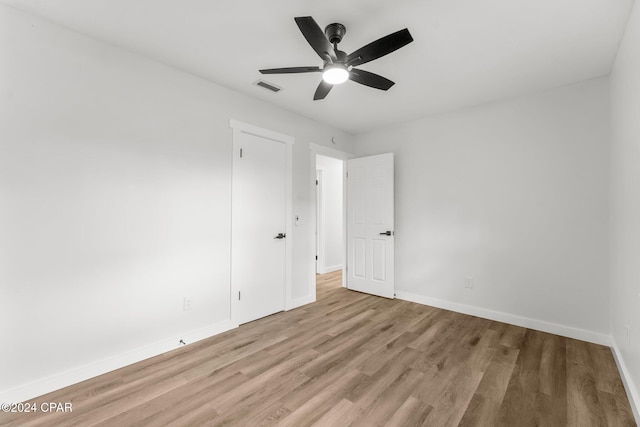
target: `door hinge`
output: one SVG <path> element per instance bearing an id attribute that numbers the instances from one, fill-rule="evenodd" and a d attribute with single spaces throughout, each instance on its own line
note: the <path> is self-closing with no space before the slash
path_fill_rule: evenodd
<path id="1" fill-rule="evenodd" d="M 242 292 L 238 291 L 238 300 L 241 300 L 241 293 Z"/>
<path id="2" fill-rule="evenodd" d="M 318 179 L 317 181 L 316 179 L 315 184 L 318 185 L 319 183 Z"/>
<path id="3" fill-rule="evenodd" d="M 316 262 L 318 260 L 318 256 L 316 254 L 315 258 Z"/>
<path id="4" fill-rule="evenodd" d="M 244 157 L 243 156 L 243 148 L 240 148 L 240 158 Z"/>

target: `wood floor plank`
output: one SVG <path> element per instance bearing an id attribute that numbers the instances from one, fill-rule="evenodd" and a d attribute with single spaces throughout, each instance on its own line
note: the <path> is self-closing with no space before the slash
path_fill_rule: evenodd
<path id="1" fill-rule="evenodd" d="M 365 376 L 364 380 L 358 383 L 345 397 L 362 408 L 368 408 L 373 404 L 380 394 L 384 392 L 387 388 L 407 370 L 405 364 L 392 362 L 389 362 L 372 375 L 362 374 Z"/>
<path id="2" fill-rule="evenodd" d="M 591 355 L 591 360 L 594 366 L 602 367 L 595 371 L 596 388 L 600 391 L 613 394 L 617 393 L 624 389 L 611 349 L 604 346 L 594 345 L 590 345 L 588 349 Z"/>
<path id="3" fill-rule="evenodd" d="M 491 399 L 489 399 L 480 394 L 474 394 L 467 407 L 458 425 L 460 427 L 491 427 L 498 426 L 498 416 L 500 404 Z"/>
<path id="4" fill-rule="evenodd" d="M 466 334 L 452 336 L 446 345 L 451 351 L 442 352 L 442 340 L 439 340 L 435 350 L 427 352 L 427 360 L 424 364 L 427 368 L 425 382 L 417 386 L 415 391 L 414 396 L 433 406 L 435 411 L 437 409 L 434 405 L 446 391 L 448 386 L 458 372 L 469 364 L 474 364 L 478 369 L 479 373 L 488 365 L 490 358 L 491 350 L 485 347 L 485 341 L 494 335 L 488 331 L 483 345 L 470 345 L 476 340 L 476 331 L 470 331 Z M 464 320 L 470 322 L 472 318 Z M 475 381 L 475 375 L 472 380 Z"/>
<path id="5" fill-rule="evenodd" d="M 245 382 L 234 389 L 234 393 L 224 393 L 211 400 L 210 405 L 215 408 L 220 413 L 221 413 L 244 402 L 251 396 L 257 393 L 264 386 L 271 383 L 276 383 L 284 378 L 289 378 L 289 374 L 294 373 L 301 377 L 305 375 L 299 371 L 299 367 L 318 357 L 318 353 L 312 349 L 304 352 Z"/>
<path id="6" fill-rule="evenodd" d="M 567 409 L 568 413 L 567 418 L 569 426 L 595 425 L 602 426 L 607 425 L 606 418 L 603 407 L 601 406 L 596 386 L 594 369 L 588 348 L 588 344 L 575 340 L 567 340 L 567 388 L 578 392 L 569 394 Z"/>
<path id="7" fill-rule="evenodd" d="M 315 422 L 312 425 L 312 427 L 316 427 L 339 426 L 344 425 L 344 418 L 348 413 L 352 411 L 353 403 L 348 400 L 343 398 L 340 402 L 334 406 Z"/>
<path id="8" fill-rule="evenodd" d="M 497 331 L 495 344 L 513 348 L 522 348 L 522 342 L 528 329 L 499 322 L 493 322 L 491 328 Z"/>
<path id="9" fill-rule="evenodd" d="M 389 420 L 386 425 L 390 427 L 414 427 L 422 426 L 433 408 L 430 406 L 410 395 L 409 398 L 403 403 L 401 407 L 397 409 Z"/>
<path id="10" fill-rule="evenodd" d="M 166 425 L 186 417 L 192 412 L 197 411 L 203 406 L 207 406 L 201 411 L 201 415 L 208 414 L 213 418 L 218 415 L 209 403 L 212 397 L 222 393 L 226 390 L 234 388 L 250 379 L 241 373 L 236 373 L 214 384 L 209 378 L 204 378 L 199 381 L 186 384 L 173 392 L 164 394 L 126 411 L 120 413 L 104 421 L 98 425 L 110 426 L 133 425 L 140 423 L 144 420 L 144 424 Z"/>
<path id="11" fill-rule="evenodd" d="M 69 425 L 74 426 L 82 426 L 103 421 L 125 411 L 127 411 L 145 404 L 148 400 L 152 399 L 176 389 L 185 384 L 187 381 L 180 377 L 174 377 L 165 379 L 149 384 L 145 384 L 131 393 L 127 393 L 124 398 L 113 399 L 108 403 L 95 407 L 90 411 L 74 419 Z"/>
<path id="12" fill-rule="evenodd" d="M 291 410 L 295 410 L 302 406 L 311 399 L 336 382 L 340 381 L 344 375 L 357 372 L 357 381 L 354 381 L 354 387 L 365 379 L 367 376 L 351 368 L 350 365 L 336 365 L 330 370 L 319 374 L 312 377 L 307 381 L 298 387 L 292 390 L 281 399 L 285 406 Z"/>
<path id="13" fill-rule="evenodd" d="M 520 342 L 521 347 L 513 370 L 512 375 L 500 408 L 499 419 L 499 425 L 512 425 L 533 426 L 537 425 L 537 414 L 535 408 L 536 397 L 539 389 L 539 373 L 543 339 L 542 332 L 527 330 Z"/>
<path id="14" fill-rule="evenodd" d="M 633 414 L 626 405 L 622 404 L 621 399 L 615 394 L 604 392 L 598 392 L 598 399 L 603 409 L 609 426 L 619 426 L 628 427 L 636 425 L 633 416 Z"/>
<path id="15" fill-rule="evenodd" d="M 383 348 L 372 354 L 360 366 L 356 367 L 365 374 L 370 375 L 374 373 L 387 363 L 395 359 L 399 353 L 403 351 L 408 345 L 416 339 L 417 335 L 406 332 L 386 343 Z"/>
<path id="16" fill-rule="evenodd" d="M 544 338 L 542 358 L 540 366 L 539 393 L 536 397 L 538 403 L 537 410 L 539 415 L 539 419 L 549 425 L 566 425 L 568 413 L 567 408 L 567 369 L 566 346 L 566 339 L 549 334 L 545 334 Z"/>
<path id="17" fill-rule="evenodd" d="M 513 372 L 519 351 L 501 346 L 494 349 L 490 362 L 470 402 L 460 423 L 461 426 L 493 426 L 498 424 L 498 420 L 499 408 L 503 400 Z"/>
<path id="18" fill-rule="evenodd" d="M 34 402 L 72 402 L 73 413 L 0 414 L 0 426 L 145 425 L 152 426 L 259 426 L 282 425 L 303 426 L 515 426 L 636 426 L 615 361 L 609 348 L 515 326 L 399 300 L 386 299 L 347 290 L 341 286 L 341 271 L 317 277 L 317 302 L 296 309 L 272 315 L 224 333 L 40 397 Z"/>
<path id="19" fill-rule="evenodd" d="M 413 391 L 416 385 L 424 380 L 424 374 L 407 367 L 395 380 L 378 395 L 374 402 L 367 406 L 359 405 L 363 410 L 363 415 L 351 426 L 361 426 L 365 427 L 378 425 L 383 426 L 406 401 Z"/>
<path id="20" fill-rule="evenodd" d="M 354 370 L 347 372 L 340 376 L 339 380 L 334 381 L 282 420 L 278 425 L 295 427 L 312 424 L 321 418 L 333 408 L 339 401 L 343 400 L 346 393 L 358 383 L 360 382 L 363 374 Z"/>

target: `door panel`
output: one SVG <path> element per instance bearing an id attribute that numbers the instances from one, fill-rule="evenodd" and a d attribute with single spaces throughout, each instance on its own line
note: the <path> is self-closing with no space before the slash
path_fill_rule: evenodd
<path id="1" fill-rule="evenodd" d="M 354 277 L 364 279 L 366 270 L 366 240 L 361 238 L 354 238 L 353 241 L 353 273 Z"/>
<path id="2" fill-rule="evenodd" d="M 347 222 L 348 226 L 347 239 L 348 268 L 347 275 L 347 288 L 390 298 L 395 296 L 394 279 L 394 184 L 393 152 L 380 155 L 347 160 Z"/>
<path id="3" fill-rule="evenodd" d="M 372 280 L 379 282 L 384 282 L 386 279 L 385 271 L 386 269 L 386 240 L 382 240 L 378 238 L 379 239 L 373 239 L 372 244 L 372 263 L 373 269 L 372 276 Z"/>
<path id="4" fill-rule="evenodd" d="M 275 238 L 280 233 L 285 233 L 286 219 L 286 144 L 250 134 L 241 132 L 234 139 L 233 183 L 232 194 L 232 298 L 237 298 L 235 319 L 241 324 L 284 310 L 286 262 L 286 238 Z"/>

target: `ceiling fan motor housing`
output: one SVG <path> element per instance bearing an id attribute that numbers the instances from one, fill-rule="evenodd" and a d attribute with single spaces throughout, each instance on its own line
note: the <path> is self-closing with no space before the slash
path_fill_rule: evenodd
<path id="1" fill-rule="evenodd" d="M 326 26 L 325 30 L 325 34 L 327 38 L 330 42 L 332 44 L 336 43 L 340 43 L 342 39 L 346 32 L 345 26 L 339 23 L 333 23 Z"/>

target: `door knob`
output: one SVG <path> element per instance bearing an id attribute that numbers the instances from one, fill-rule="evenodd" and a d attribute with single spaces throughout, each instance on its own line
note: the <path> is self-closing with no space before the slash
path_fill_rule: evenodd
<path id="1" fill-rule="evenodd" d="M 276 239 L 282 239 L 286 238 L 286 234 L 284 233 L 278 233 L 278 235 L 273 238 Z"/>
<path id="2" fill-rule="evenodd" d="M 393 231 L 388 231 L 379 233 L 381 235 L 383 235 L 390 236 L 394 234 Z"/>

